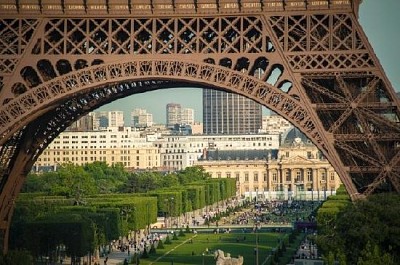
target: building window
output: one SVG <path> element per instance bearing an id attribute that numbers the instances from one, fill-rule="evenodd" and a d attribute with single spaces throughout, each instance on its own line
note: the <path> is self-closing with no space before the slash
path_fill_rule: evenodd
<path id="1" fill-rule="evenodd" d="M 248 182 L 249 180 L 249 174 L 247 173 L 245 173 L 245 181 Z"/>
<path id="2" fill-rule="evenodd" d="M 290 183 L 291 179 L 291 174 L 290 170 L 287 170 L 285 173 L 286 177 L 286 181 L 289 181 Z"/>
<path id="3" fill-rule="evenodd" d="M 231 178 L 231 173 L 229 172 L 226 173 L 226 178 Z"/>
<path id="4" fill-rule="evenodd" d="M 273 175 L 272 176 L 273 182 L 277 182 L 277 173 L 275 172 L 271 174 Z"/>
<path id="5" fill-rule="evenodd" d="M 254 179 L 253 177 L 254 181 L 254 182 L 258 182 L 258 173 L 254 173 Z"/>
<path id="6" fill-rule="evenodd" d="M 296 173 L 296 180 L 297 182 L 302 181 L 301 174 L 300 170 L 299 172 L 298 170 Z"/>
<path id="7" fill-rule="evenodd" d="M 310 182 L 314 181 L 313 180 L 312 175 L 312 171 L 311 170 L 307 170 L 307 180 Z"/>

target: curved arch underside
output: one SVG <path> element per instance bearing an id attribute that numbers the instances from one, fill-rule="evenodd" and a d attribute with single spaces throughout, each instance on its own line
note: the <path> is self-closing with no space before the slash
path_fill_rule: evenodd
<path id="1" fill-rule="evenodd" d="M 152 90 L 181 86 L 192 86 L 218 89 L 240 94 L 256 101 L 284 117 L 308 136 L 334 167 L 353 199 L 379 192 L 400 191 L 400 103 L 359 24 L 355 14 L 359 1 L 337 1 L 325 6 L 323 1 L 316 1 L 317 6 L 306 4 L 310 1 L 279 1 L 274 5 L 255 0 L 252 5 L 243 0 L 239 6 L 220 4 L 229 1 L 219 0 L 220 5 L 201 6 L 198 2 L 186 0 L 196 8 L 183 11 L 171 1 L 172 9 L 164 12 L 152 3 L 149 14 L 122 13 L 115 16 L 111 5 L 103 15 L 89 13 L 88 1 L 76 2 L 77 8 L 54 13 L 43 6 L 31 14 L 19 6 L 19 18 L 0 11 L 0 139 L 0 229 L 7 232 L 14 201 L 33 163 L 50 142 L 71 123 L 86 113 L 115 99 Z M 135 3 L 126 8 L 135 8 Z M 70 10 L 85 10 L 76 13 Z"/>

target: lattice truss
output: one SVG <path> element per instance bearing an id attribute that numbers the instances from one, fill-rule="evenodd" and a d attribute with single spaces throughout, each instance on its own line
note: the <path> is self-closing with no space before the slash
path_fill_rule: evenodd
<path id="1" fill-rule="evenodd" d="M 387 81 L 382 69 L 377 66 L 372 49 L 368 48 L 368 42 L 349 16 L 343 14 L 325 15 L 273 16 L 269 18 L 269 23 L 274 31 L 286 58 L 293 70 L 302 74 L 302 82 L 303 94 L 309 99 L 326 133 L 333 136 L 332 142 L 343 166 L 347 169 L 348 174 L 359 192 L 368 195 L 374 191 L 395 189 L 400 193 L 400 119 L 399 104 L 393 89 Z"/>

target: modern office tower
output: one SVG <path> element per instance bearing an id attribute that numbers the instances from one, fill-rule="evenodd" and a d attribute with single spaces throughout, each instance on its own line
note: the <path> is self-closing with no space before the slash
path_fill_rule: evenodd
<path id="1" fill-rule="evenodd" d="M 194 124 L 194 109 L 188 108 L 182 108 L 181 113 L 181 124 L 187 124 L 191 125 Z"/>
<path id="2" fill-rule="evenodd" d="M 262 110 L 261 105 L 245 97 L 232 93 L 208 89 L 203 89 L 203 130 L 205 134 L 253 134 L 258 133 L 262 125 Z"/>
<path id="3" fill-rule="evenodd" d="M 166 124 L 168 127 L 172 127 L 176 124 L 180 124 L 181 122 L 181 111 L 182 109 L 180 104 L 174 103 L 170 103 L 166 105 Z"/>
<path id="4" fill-rule="evenodd" d="M 100 112 L 95 112 L 94 119 L 94 129 L 98 128 L 115 127 L 123 127 L 124 125 L 124 112 L 122 111 L 98 111 Z"/>
<path id="5" fill-rule="evenodd" d="M 131 113 L 131 124 L 133 127 L 140 128 L 144 128 L 151 127 L 153 124 L 153 115 L 149 113 L 147 113 L 147 110 L 138 108 L 136 109 L 134 109 Z"/>

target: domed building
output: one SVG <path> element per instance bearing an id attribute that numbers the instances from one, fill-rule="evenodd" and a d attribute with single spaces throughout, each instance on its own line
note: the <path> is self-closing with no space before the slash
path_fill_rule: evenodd
<path id="1" fill-rule="evenodd" d="M 290 199 L 307 200 L 324 200 L 328 196 L 335 193 L 336 189 L 340 186 L 341 182 L 337 174 L 328 161 L 310 140 L 301 132 L 296 128 L 291 128 L 282 135 L 279 150 L 272 150 L 263 154 L 249 150 L 240 154 L 227 150 L 223 151 L 215 151 L 209 150 L 206 155 L 195 164 L 203 167 L 214 178 L 237 178 L 238 195 L 244 197 L 256 197 L 260 200 Z"/>

